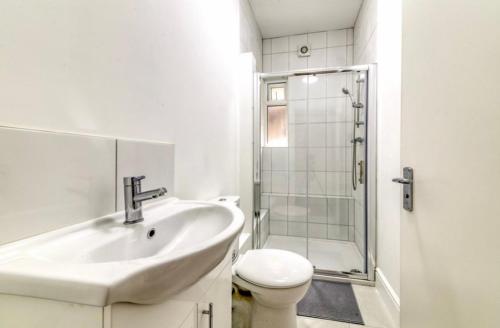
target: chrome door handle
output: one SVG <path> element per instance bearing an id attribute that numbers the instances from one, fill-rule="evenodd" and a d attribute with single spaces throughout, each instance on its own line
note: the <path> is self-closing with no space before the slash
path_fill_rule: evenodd
<path id="1" fill-rule="evenodd" d="M 412 180 L 407 179 L 403 178 L 393 178 L 392 181 L 397 183 L 404 184 L 408 184 L 412 183 Z"/>
<path id="2" fill-rule="evenodd" d="M 204 315 L 208 315 L 209 317 L 209 328 L 213 328 L 213 304 L 211 301 L 209 304 L 209 309 L 207 310 L 203 310 L 202 313 Z"/>
<path id="3" fill-rule="evenodd" d="M 413 169 L 409 167 L 403 167 L 403 178 L 395 178 L 391 181 L 398 183 L 403 184 L 403 208 L 409 211 L 413 211 L 413 187 L 414 183 L 413 176 Z"/>

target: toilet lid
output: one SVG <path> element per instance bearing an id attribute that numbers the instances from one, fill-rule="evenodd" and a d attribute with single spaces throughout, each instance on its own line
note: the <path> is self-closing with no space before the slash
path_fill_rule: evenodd
<path id="1" fill-rule="evenodd" d="M 273 249 L 262 249 L 258 250 L 248 250 L 237 263 L 235 270 L 237 275 L 241 278 L 256 285 L 269 288 L 290 288 L 299 286 L 307 282 L 312 278 L 313 272 L 313 266 L 307 259 L 299 255 L 288 251 Z"/>

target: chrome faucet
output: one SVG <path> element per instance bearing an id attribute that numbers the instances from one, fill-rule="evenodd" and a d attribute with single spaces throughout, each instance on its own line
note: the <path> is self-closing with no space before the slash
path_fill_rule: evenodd
<path id="1" fill-rule="evenodd" d="M 157 189 L 152 190 L 143 192 L 141 190 L 141 180 L 145 179 L 145 176 L 137 176 L 135 177 L 123 177 L 124 187 L 124 195 L 126 218 L 123 224 L 132 224 L 140 222 L 144 220 L 142 212 L 142 202 L 148 200 L 157 198 L 166 194 L 168 189 L 162 187 Z"/>

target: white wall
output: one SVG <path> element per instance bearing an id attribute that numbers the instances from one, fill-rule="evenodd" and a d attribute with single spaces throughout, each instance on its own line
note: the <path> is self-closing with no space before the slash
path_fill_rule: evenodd
<path id="1" fill-rule="evenodd" d="M 5 0 L 0 3 L 2 63 L 0 73 L 0 125 L 17 126 L 121 137 L 164 141 L 176 143 L 175 170 L 176 195 L 182 198 L 201 199 L 236 192 L 236 121 L 235 71 L 239 50 L 239 6 L 236 0 L 207 1 L 203 0 L 153 2 L 145 1 L 41 1 L 31 0 L 25 1 Z"/>
<path id="2" fill-rule="evenodd" d="M 256 65 L 257 71 L 262 71 L 262 35 L 258 25 L 255 18 L 253 10 L 248 0 L 239 0 L 240 14 L 240 52 L 244 53 L 249 52 L 253 53 L 256 61 Z"/>
<path id="3" fill-rule="evenodd" d="M 354 33 L 354 56 L 356 64 L 378 63 L 377 100 L 378 119 L 377 138 L 377 156 L 378 160 L 377 189 L 377 279 L 390 289 L 394 303 L 399 303 L 400 287 L 400 201 L 401 193 L 400 186 L 391 182 L 391 179 L 400 175 L 400 133 L 401 89 L 401 0 L 365 0 L 357 20 Z"/>

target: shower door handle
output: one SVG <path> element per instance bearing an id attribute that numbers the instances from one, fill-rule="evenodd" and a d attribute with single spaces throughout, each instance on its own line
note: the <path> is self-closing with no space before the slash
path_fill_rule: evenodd
<path id="1" fill-rule="evenodd" d="M 413 176 L 413 169 L 409 167 L 405 167 L 404 169 L 403 167 L 403 178 L 396 178 L 392 179 L 392 181 L 398 183 L 403 184 L 403 208 L 409 211 L 413 211 L 413 183 L 414 185 Z"/>

